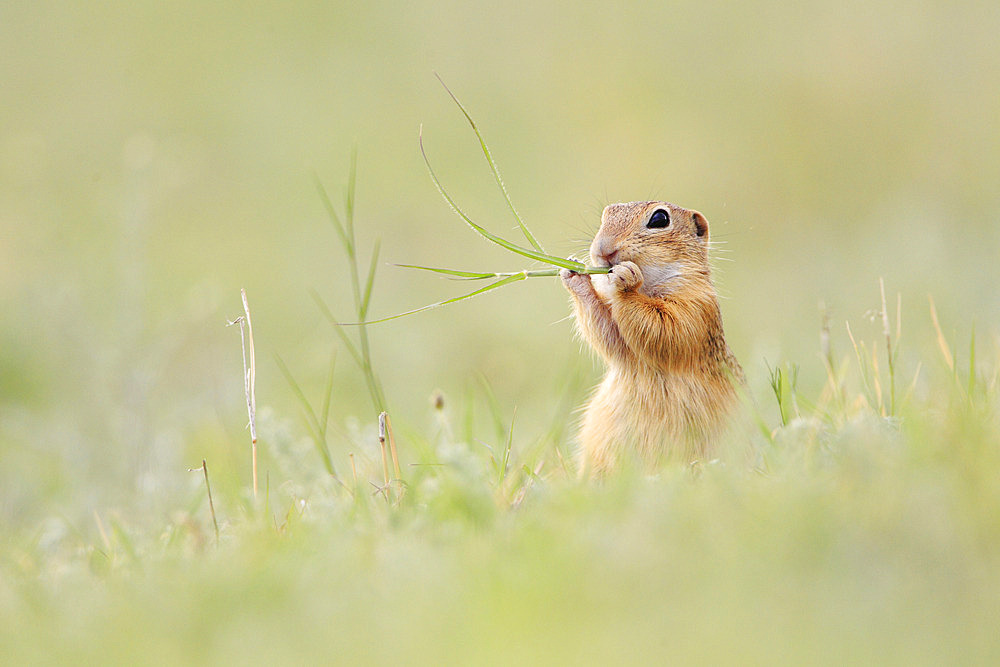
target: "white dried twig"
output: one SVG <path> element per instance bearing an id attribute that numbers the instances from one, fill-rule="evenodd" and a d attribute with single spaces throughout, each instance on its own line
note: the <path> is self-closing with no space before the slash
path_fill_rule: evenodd
<path id="1" fill-rule="evenodd" d="M 243 355 L 245 388 L 252 448 L 252 462 L 253 494 L 256 499 L 258 492 L 257 455 L 257 438 L 255 422 L 255 362 L 254 343 L 249 305 L 245 289 L 241 288 L 241 294 L 245 314 L 228 323 L 228 327 L 239 323 L 241 336 L 241 346 Z M 244 330 L 244 324 L 246 328 L 246 334 Z"/>

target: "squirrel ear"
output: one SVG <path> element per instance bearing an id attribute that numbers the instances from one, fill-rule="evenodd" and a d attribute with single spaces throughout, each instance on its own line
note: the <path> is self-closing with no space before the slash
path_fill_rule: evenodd
<path id="1" fill-rule="evenodd" d="M 694 211 L 692 213 L 692 219 L 695 229 L 696 235 L 706 241 L 708 237 L 708 221 L 700 212 Z"/>

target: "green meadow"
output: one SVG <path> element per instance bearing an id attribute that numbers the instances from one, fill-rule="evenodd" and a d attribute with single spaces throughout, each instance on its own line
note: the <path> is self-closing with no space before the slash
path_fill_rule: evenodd
<path id="1" fill-rule="evenodd" d="M 681 2 L 631 5 L 416 3 L 7 3 L 0 7 L 0 656 L 2 664 L 996 664 L 1000 657 L 1000 235 L 1000 9 L 986 2 Z M 601 364 L 574 334 L 567 294 L 556 277 L 532 277 L 435 309 L 364 327 L 333 325 L 383 318 L 486 287 L 400 266 L 406 264 L 488 273 L 552 268 L 489 243 L 451 210 L 427 172 L 418 135 L 436 176 L 461 210 L 490 233 L 530 247 L 466 119 L 434 75 L 438 73 L 474 117 L 518 213 L 548 255 L 582 257 L 608 203 L 659 198 L 705 213 L 728 341 L 748 375 L 745 408 L 717 457 L 650 473 L 627 469 L 600 484 L 577 480 L 574 435 L 580 407 L 602 374 Z M 256 494 L 240 325 L 243 288 L 253 316 Z M 381 411 L 391 423 L 380 441 Z"/>

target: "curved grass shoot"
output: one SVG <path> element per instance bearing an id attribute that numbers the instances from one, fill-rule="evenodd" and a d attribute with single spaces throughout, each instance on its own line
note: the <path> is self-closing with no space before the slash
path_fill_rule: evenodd
<path id="1" fill-rule="evenodd" d="M 561 268 L 586 274 L 608 273 L 610 269 L 606 267 L 592 267 L 573 259 L 564 258 L 548 254 L 530 231 L 514 207 L 492 155 L 474 120 L 464 106 L 439 76 L 435 74 L 449 95 L 459 108 L 476 134 L 485 157 L 500 189 L 521 230 L 531 247 L 525 247 L 492 233 L 471 219 L 458 205 L 442 185 L 427 156 L 423 141 L 422 125 L 418 134 L 418 141 L 422 158 L 434 185 L 453 211 L 474 231 L 483 238 L 511 252 L 531 260 L 557 267 L 552 269 L 524 270 L 513 272 L 479 272 L 405 264 L 399 266 L 441 274 L 457 280 L 496 280 L 489 285 L 460 296 L 440 301 L 415 309 L 387 317 L 373 320 L 366 319 L 371 280 L 374 273 L 374 262 L 369 277 L 369 285 L 362 302 L 364 308 L 359 308 L 360 320 L 349 325 L 361 325 L 385 322 L 464 300 L 527 278 L 558 276 Z M 349 241 L 350 235 L 341 231 L 342 240 Z"/>

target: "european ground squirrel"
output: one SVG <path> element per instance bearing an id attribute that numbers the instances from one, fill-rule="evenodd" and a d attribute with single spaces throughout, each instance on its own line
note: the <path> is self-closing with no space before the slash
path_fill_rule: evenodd
<path id="1" fill-rule="evenodd" d="M 605 207 L 600 228 L 589 250 L 593 266 L 611 266 L 610 274 L 580 274 L 564 269 L 560 276 L 572 296 L 579 333 L 604 359 L 607 373 L 586 408 L 579 436 L 581 468 L 584 474 L 602 476 L 624 458 L 634 457 L 648 469 L 668 460 L 685 462 L 704 457 L 725 426 L 737 402 L 736 385 L 743 382 L 743 371 L 725 341 L 717 295 L 710 276 L 708 222 L 701 213 L 663 202 L 630 202 Z"/>

